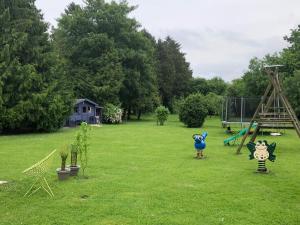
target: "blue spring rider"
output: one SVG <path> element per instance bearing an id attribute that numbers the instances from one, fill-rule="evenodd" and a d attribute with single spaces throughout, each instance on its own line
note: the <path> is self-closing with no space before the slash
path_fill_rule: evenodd
<path id="1" fill-rule="evenodd" d="M 194 140 L 194 146 L 197 153 L 196 157 L 194 158 L 201 159 L 204 157 L 203 152 L 203 151 L 206 147 L 206 145 L 205 140 L 208 134 L 207 132 L 203 132 L 203 134 L 195 134 L 192 136 Z"/>

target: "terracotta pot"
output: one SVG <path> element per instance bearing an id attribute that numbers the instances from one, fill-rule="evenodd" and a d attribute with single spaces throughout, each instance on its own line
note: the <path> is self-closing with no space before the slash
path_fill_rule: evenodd
<path id="1" fill-rule="evenodd" d="M 67 168 L 66 166 L 65 170 L 61 170 L 61 168 L 57 168 L 57 170 L 56 170 L 58 175 L 58 179 L 61 180 L 67 180 L 69 178 L 70 174 L 70 168 Z"/>

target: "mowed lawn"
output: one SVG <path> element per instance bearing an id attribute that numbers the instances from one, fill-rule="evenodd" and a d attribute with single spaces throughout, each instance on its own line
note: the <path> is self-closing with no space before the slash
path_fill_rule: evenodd
<path id="1" fill-rule="evenodd" d="M 78 129 L 63 129 L 57 133 L 4 136 L 0 136 L 0 180 L 14 181 L 17 190 L 0 191 L 0 224 L 47 225 L 105 225 L 185 225 L 212 225 L 216 224 L 241 225 L 286 225 L 300 224 L 300 141 L 294 130 L 288 130 L 282 137 L 258 137 L 277 142 L 275 163 L 267 162 L 267 166 L 272 172 L 267 175 L 254 173 L 257 167 L 257 162 L 248 160 L 248 150 L 244 148 L 241 155 L 235 155 L 236 147 L 227 147 L 223 145 L 223 140 L 226 136 L 218 118 L 208 118 L 202 130 L 185 128 L 178 120 L 176 115 L 171 117 L 165 126 L 156 126 L 155 119 L 148 117 L 141 121 L 135 121 L 120 125 L 104 125 L 100 128 L 94 127 L 91 132 L 89 155 L 89 164 L 86 172 L 88 179 L 72 178 L 65 182 L 58 182 L 55 170 L 60 164 L 59 154 L 55 156 L 49 176 L 49 180 L 56 197 L 51 199 L 42 191 L 26 199 L 22 196 L 30 184 L 20 180 L 24 177 L 21 172 L 42 158 L 54 149 L 72 141 Z M 192 134 L 208 131 L 207 146 L 205 152 L 206 160 L 193 159 L 194 154 Z"/>

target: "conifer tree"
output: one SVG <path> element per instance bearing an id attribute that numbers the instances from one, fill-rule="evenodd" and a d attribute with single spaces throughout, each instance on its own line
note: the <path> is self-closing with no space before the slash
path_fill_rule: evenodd
<path id="1" fill-rule="evenodd" d="M 55 130 L 62 126 L 66 117 L 70 112 L 72 100 L 66 87 L 62 88 L 63 75 L 62 68 L 49 40 L 49 36 L 47 32 L 48 26 L 43 20 L 41 13 L 34 5 L 35 0 L 2 0 L 0 4 L 0 107 L 1 111 L 0 116 L 0 131 L 6 132 L 15 131 L 31 131 L 35 130 L 44 131 L 50 131 Z"/>

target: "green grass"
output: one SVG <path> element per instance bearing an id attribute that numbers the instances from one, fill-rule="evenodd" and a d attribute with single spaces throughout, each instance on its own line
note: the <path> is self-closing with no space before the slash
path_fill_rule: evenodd
<path id="1" fill-rule="evenodd" d="M 267 162 L 267 166 L 272 172 L 267 175 L 254 173 L 258 162 L 248 160 L 248 153 L 245 147 L 240 155 L 235 155 L 236 147 L 223 147 L 223 140 L 226 136 L 217 118 L 208 118 L 201 131 L 208 131 L 206 154 L 207 160 L 193 160 L 194 153 L 192 135 L 200 129 L 188 129 L 178 122 L 176 116 L 172 116 L 165 126 L 156 126 L 155 121 L 150 117 L 140 122 L 131 122 L 121 125 L 105 125 L 100 128 L 93 128 L 91 133 L 89 157 L 89 165 L 86 171 L 89 179 L 70 179 L 65 182 L 58 182 L 54 169 L 60 165 L 59 155 L 55 156 L 49 179 L 56 197 L 51 199 L 41 191 L 29 198 L 22 197 L 26 188 L 18 186 L 17 191 L 0 191 L 0 224 L 49 225 L 75 225 L 79 224 L 96 225 L 119 225 L 123 224 L 142 225 L 212 225 L 216 224 L 241 225 L 255 224 L 264 225 L 287 225 L 300 224 L 300 143 L 294 130 L 287 131 L 285 135 L 280 137 L 263 137 L 270 141 L 276 141 L 278 145 L 275 151 L 277 158 L 276 163 Z M 53 149 L 73 140 L 76 129 L 63 129 L 59 132 L 50 134 L 39 134 L 8 136 L 0 136 L 0 180 L 15 180 L 16 184 L 23 178 L 22 171 L 45 156 Z"/>

